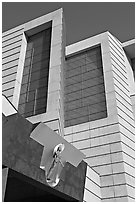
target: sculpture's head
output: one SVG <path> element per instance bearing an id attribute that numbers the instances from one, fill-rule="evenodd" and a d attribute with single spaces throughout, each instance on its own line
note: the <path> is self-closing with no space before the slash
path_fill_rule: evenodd
<path id="1" fill-rule="evenodd" d="M 61 152 L 60 153 L 64 150 L 65 146 L 62 142 L 61 145 L 60 143 L 57 149 L 57 151 Z"/>

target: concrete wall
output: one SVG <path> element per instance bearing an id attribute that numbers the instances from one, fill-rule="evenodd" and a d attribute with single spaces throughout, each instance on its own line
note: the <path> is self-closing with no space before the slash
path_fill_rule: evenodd
<path id="1" fill-rule="evenodd" d="M 27 200 L 33 196 L 34 200 L 37 195 L 36 191 L 31 192 L 34 194 L 30 195 L 31 191 L 27 192 L 24 183 L 26 179 L 26 185 L 32 184 L 38 188 L 39 188 L 40 184 L 44 184 L 43 189 L 45 193 L 49 192 L 52 194 L 51 199 L 53 201 L 55 200 L 54 195 L 55 193 L 56 197 L 60 191 L 64 194 L 65 200 L 67 200 L 67 194 L 73 200 L 82 201 L 84 194 L 84 188 L 87 166 L 87 164 L 82 160 L 77 167 L 73 166 L 70 162 L 66 162 L 60 176 L 60 180 L 58 184 L 55 188 L 51 188 L 46 182 L 45 171 L 40 168 L 41 161 L 44 148 L 43 145 L 36 141 L 29 136 L 36 127 L 36 125 L 34 125 L 20 115 L 20 114 L 16 113 L 8 116 L 7 117 L 3 115 L 3 122 L 2 126 L 3 130 L 2 150 L 3 178 L 3 187 L 2 185 L 3 193 L 3 201 L 19 201 L 23 198 Z M 21 188 L 16 182 L 16 177 L 13 178 L 13 184 L 12 181 L 10 186 L 9 176 L 8 172 L 15 171 L 18 175 L 18 182 L 22 176 L 22 182 Z M 55 136 L 56 140 L 60 136 Z M 49 141 L 45 141 L 51 146 Z M 20 192 L 16 190 L 20 187 Z M 49 199 L 45 196 L 45 201 Z M 56 134 L 52 130 L 52 134 Z M 42 196 L 40 194 L 39 200 Z M 73 150 L 75 148 L 72 146 Z M 51 193 L 55 191 L 54 194 Z M 19 195 L 16 194 L 17 191 Z M 13 190 L 12 192 L 11 187 Z"/>
<path id="2" fill-rule="evenodd" d="M 48 22 L 52 21 L 52 30 L 51 45 L 50 60 L 49 77 L 48 90 L 47 109 L 46 113 L 40 114 L 27 119 L 33 123 L 41 122 L 39 121 L 44 122 L 50 127 L 54 130 L 58 132 L 63 136 L 64 117 L 63 108 L 63 70 L 65 62 L 64 63 L 65 56 L 64 58 L 65 52 L 65 39 L 64 35 L 65 31 L 64 28 L 63 13 L 62 8 L 58 10 L 38 18 L 27 23 L 21 25 L 8 31 L 3 33 L 2 38 L 3 36 L 3 48 L 2 46 L 3 54 L 3 70 L 2 74 L 3 78 L 2 80 L 3 84 L 2 86 L 3 94 L 6 95 L 16 108 L 18 109 L 21 85 L 25 58 L 25 54 L 27 45 L 27 41 L 25 33 L 29 33 L 29 35 L 33 34 L 45 28 L 44 27 Z"/>
<path id="3" fill-rule="evenodd" d="M 125 53 L 124 54 L 124 58 L 126 65 L 127 71 L 128 85 L 129 83 L 130 98 L 131 99 L 133 114 L 135 118 L 135 78 L 132 66 L 132 62 L 129 56 Z M 135 70 L 135 67 L 134 68 Z"/>
<path id="4" fill-rule="evenodd" d="M 96 171 L 100 174 L 101 184 L 101 197 L 102 201 L 134 201 L 134 159 L 135 155 L 134 150 L 134 122 L 130 96 L 129 83 L 127 75 L 127 69 L 124 56 L 124 52 L 120 42 L 112 36 L 109 32 L 106 32 L 101 34 L 83 41 L 77 43 L 69 46 L 66 49 L 66 56 L 80 51 L 101 43 L 102 54 L 103 62 L 103 66 L 105 89 L 107 105 L 107 110 L 108 116 L 107 118 L 65 128 L 65 139 L 70 142 L 76 147 L 82 151 L 86 156 L 85 161 Z"/>
<path id="5" fill-rule="evenodd" d="M 86 178 L 85 183 L 84 196 L 83 201 L 86 202 L 100 202 L 101 200 L 101 195 L 100 180 L 100 175 L 96 172 L 88 165 L 87 167 Z"/>
<path id="6" fill-rule="evenodd" d="M 8 174 L 9 169 L 7 168 L 2 168 L 2 201 L 4 201 L 5 194 L 6 190 L 6 186 Z"/>
<path id="7" fill-rule="evenodd" d="M 116 195 L 119 196 L 123 196 L 124 200 L 127 194 L 127 200 L 130 201 L 134 200 L 135 196 L 134 194 L 135 188 L 134 190 L 135 184 L 134 175 L 133 171 L 134 173 L 135 162 L 135 152 L 134 139 L 135 141 L 134 134 L 134 119 L 131 99 L 130 97 L 132 88 L 134 92 L 134 88 L 133 79 L 133 75 L 129 71 L 131 68 L 127 62 L 124 51 L 122 48 L 122 44 L 111 35 L 109 33 L 110 54 L 111 56 L 112 68 L 114 83 L 115 93 L 116 97 L 117 113 L 119 125 L 121 143 L 119 143 L 119 147 L 118 148 L 118 144 L 116 149 L 117 151 L 116 158 L 114 158 L 114 162 L 119 162 L 119 166 L 123 164 L 124 169 L 124 173 L 116 176 L 114 178 L 117 185 L 115 188 Z M 119 72 L 121 72 L 123 76 L 121 76 Z"/>
<path id="8" fill-rule="evenodd" d="M 20 56 L 23 33 L 23 30 L 24 26 L 22 25 L 3 33 L 2 38 L 2 88 L 3 94 L 5 94 L 12 103 L 12 101 L 14 93 L 15 84 L 17 73 L 19 60 Z"/>

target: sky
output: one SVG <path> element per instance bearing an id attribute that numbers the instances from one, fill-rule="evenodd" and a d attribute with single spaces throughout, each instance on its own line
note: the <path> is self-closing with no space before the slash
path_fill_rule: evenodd
<path id="1" fill-rule="evenodd" d="M 2 2 L 2 30 L 3 32 L 31 20 L 56 10 L 56 9 L 63 8 L 66 27 L 66 45 L 68 45 L 95 35 L 107 31 L 109 31 L 122 42 L 124 42 L 135 38 L 135 4 L 132 2 Z"/>

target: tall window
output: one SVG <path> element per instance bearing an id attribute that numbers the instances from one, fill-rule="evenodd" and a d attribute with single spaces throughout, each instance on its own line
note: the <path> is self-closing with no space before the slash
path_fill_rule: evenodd
<path id="1" fill-rule="evenodd" d="M 101 50 L 100 46 L 81 53 L 67 58 L 67 64 L 65 72 L 65 106 L 64 104 L 65 111 L 64 109 L 65 115 L 65 127 L 82 123 L 96 120 L 107 117 L 107 113 L 104 82 L 103 71 L 101 54 Z"/>
<path id="2" fill-rule="evenodd" d="M 50 54 L 51 34 L 51 28 L 50 28 L 43 31 L 33 35 L 28 38 L 28 41 L 26 53 L 24 68 L 22 82 L 20 96 L 18 109 L 21 114 L 25 117 L 27 117 L 39 114 L 46 112 L 47 100 L 48 84 L 49 66 Z"/>

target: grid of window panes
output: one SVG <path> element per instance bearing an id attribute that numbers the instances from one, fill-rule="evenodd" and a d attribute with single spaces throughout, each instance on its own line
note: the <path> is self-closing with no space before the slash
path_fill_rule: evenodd
<path id="1" fill-rule="evenodd" d="M 51 28 L 45 30 L 31 36 L 28 39 L 26 54 L 25 59 L 22 82 L 20 96 L 18 109 L 21 114 L 25 117 L 27 117 L 39 114 L 46 112 L 47 100 L 48 83 L 49 67 L 50 54 L 51 34 Z"/>
<path id="2" fill-rule="evenodd" d="M 65 72 L 65 103 L 64 107 L 65 117 L 65 127 L 80 124 L 85 122 L 92 121 L 107 117 L 107 113 L 106 102 L 104 82 L 102 62 L 101 51 L 101 47 L 99 46 L 97 47 L 92 49 L 73 56 L 67 58 L 66 60 L 67 64 Z"/>

